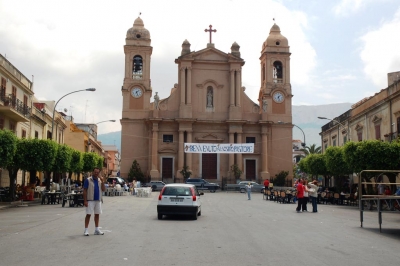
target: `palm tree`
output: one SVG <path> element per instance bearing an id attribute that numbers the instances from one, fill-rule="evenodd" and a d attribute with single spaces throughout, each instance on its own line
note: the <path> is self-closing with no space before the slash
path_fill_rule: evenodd
<path id="1" fill-rule="evenodd" d="M 321 146 L 316 147 L 316 144 L 314 144 L 310 146 L 306 146 L 305 148 L 299 150 L 305 154 L 298 155 L 294 156 L 297 158 L 297 157 L 301 158 L 299 159 L 304 158 L 311 154 L 320 154 L 321 152 Z"/>
<path id="2" fill-rule="evenodd" d="M 306 146 L 304 149 L 300 149 L 305 153 L 305 156 L 307 156 L 311 154 L 320 154 L 321 152 L 321 146 L 316 147 L 316 144 L 314 144 L 310 146 Z"/>

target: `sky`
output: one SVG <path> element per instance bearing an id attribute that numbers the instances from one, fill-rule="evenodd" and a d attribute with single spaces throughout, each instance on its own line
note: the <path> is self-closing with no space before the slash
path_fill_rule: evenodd
<path id="1" fill-rule="evenodd" d="M 246 87 L 246 93 L 256 104 L 260 87 L 260 61 L 261 49 L 275 20 L 283 35 L 288 39 L 291 53 L 291 80 L 293 96 L 292 105 L 317 105 L 347 102 L 354 103 L 387 87 L 387 73 L 400 71 L 400 2 L 396 0 L 220 0 L 185 1 L 177 0 L 162 1 L 148 0 L 144 1 L 128 0 L 109 1 L 97 0 L 48 1 L 44 0 L 0 0 L 0 53 L 5 57 L 28 78 L 34 81 L 34 94 L 40 100 L 56 101 L 69 92 L 95 87 L 96 91 L 74 93 L 62 99 L 56 107 L 60 111 L 67 109 L 67 114 L 73 116 L 76 123 L 96 123 L 107 120 L 116 119 L 115 123 L 108 122 L 99 124 L 97 133 L 102 134 L 120 130 L 122 107 L 121 87 L 123 83 L 125 55 L 123 49 L 126 33 L 140 13 L 145 26 L 150 32 L 153 51 L 151 65 L 151 77 L 153 92 L 158 92 L 161 99 L 169 96 L 171 88 L 177 83 L 178 71 L 174 60 L 180 56 L 182 42 L 186 39 L 190 42 L 192 51 L 205 49 L 210 35 L 204 31 L 211 23 L 217 31 L 212 37 L 215 48 L 229 54 L 231 45 L 236 41 L 240 46 L 241 57 L 246 61 L 243 67 L 242 85 Z"/>

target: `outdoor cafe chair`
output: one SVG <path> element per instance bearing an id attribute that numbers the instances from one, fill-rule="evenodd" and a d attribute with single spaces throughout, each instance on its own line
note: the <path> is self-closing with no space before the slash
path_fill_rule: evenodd
<path id="1" fill-rule="evenodd" d="M 333 195 L 333 199 L 332 203 L 335 204 L 339 205 L 340 203 L 340 194 L 338 193 L 334 193 Z"/>

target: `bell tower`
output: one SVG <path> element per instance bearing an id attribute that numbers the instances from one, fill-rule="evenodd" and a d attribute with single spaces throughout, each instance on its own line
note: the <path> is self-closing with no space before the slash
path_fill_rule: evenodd
<path id="1" fill-rule="evenodd" d="M 124 112 L 139 111 L 149 111 L 150 107 L 150 100 L 152 92 L 150 74 L 150 66 L 152 50 L 151 44 L 150 33 L 144 26 L 143 20 L 139 17 L 134 22 L 133 27 L 127 31 L 126 40 L 126 45 L 124 46 L 125 60 L 125 72 L 122 90 L 123 100 L 123 118 L 124 116 Z"/>
<path id="2" fill-rule="evenodd" d="M 261 86 L 259 94 L 259 98 L 260 106 L 263 106 L 262 110 L 264 113 L 268 113 L 268 119 L 263 118 L 263 120 L 275 120 L 274 117 L 279 121 L 291 122 L 291 101 L 292 96 L 290 78 L 290 52 L 287 38 L 282 35 L 278 25 L 274 24 L 271 29 L 268 37 L 263 44 L 260 60 L 261 62 Z M 289 117 L 290 119 L 285 119 L 285 115 Z"/>

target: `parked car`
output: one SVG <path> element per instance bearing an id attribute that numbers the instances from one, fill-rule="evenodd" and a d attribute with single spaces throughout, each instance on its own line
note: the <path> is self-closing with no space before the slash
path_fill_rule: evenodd
<path id="1" fill-rule="evenodd" d="M 249 183 L 251 183 L 252 187 L 252 192 L 259 192 L 264 193 L 265 187 L 265 186 L 252 181 L 240 181 L 238 184 L 240 192 L 243 193 L 247 192 L 246 191 L 246 187 L 245 186 Z"/>
<path id="2" fill-rule="evenodd" d="M 206 179 L 188 178 L 185 183 L 187 184 L 191 184 L 195 185 L 198 190 L 209 190 L 210 192 L 214 192 L 221 187 L 219 185 L 215 183 L 211 183 L 205 180 Z"/>
<path id="3" fill-rule="evenodd" d="M 160 181 L 150 181 L 150 182 L 143 185 L 145 187 L 151 187 L 152 189 L 152 191 L 161 191 L 161 190 L 166 184 L 164 182 Z"/>
<path id="4" fill-rule="evenodd" d="M 121 186 L 122 187 L 123 187 L 125 183 L 126 183 L 124 179 L 120 177 L 110 177 L 106 179 L 108 180 L 107 181 L 109 184 L 113 184 L 115 179 L 115 184 L 120 184 Z"/>
<path id="5" fill-rule="evenodd" d="M 192 216 L 194 220 L 197 220 L 197 216 L 201 216 L 201 202 L 200 195 L 203 195 L 203 192 L 199 193 L 195 186 L 190 184 L 185 184 L 176 183 L 172 184 L 166 184 L 162 189 L 158 197 L 157 211 L 159 220 L 163 219 L 163 215 L 187 215 Z"/>

